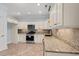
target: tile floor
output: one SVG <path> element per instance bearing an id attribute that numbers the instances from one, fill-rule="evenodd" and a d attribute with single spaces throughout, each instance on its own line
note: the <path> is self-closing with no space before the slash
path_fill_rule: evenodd
<path id="1" fill-rule="evenodd" d="M 55 37 L 49 37 L 51 38 L 48 37 L 46 38 L 45 39 L 45 43 L 44 41 L 45 45 L 44 47 L 42 43 L 38 44 L 37 43 L 33 44 L 20 43 L 16 44 L 10 44 L 8 45 L 8 49 L 0 52 L 0 56 L 43 56 L 43 53 L 44 52 L 45 54 L 44 55 L 47 56 L 79 56 L 79 54 L 63 53 L 49 52 L 46 51 L 60 51 L 67 52 L 71 52 L 75 53 L 73 52 L 79 53 L 79 50 L 77 50 L 73 48 L 67 44 L 59 40 L 54 38 Z M 44 51 L 43 50 L 45 46 L 45 50 Z"/>
<path id="2" fill-rule="evenodd" d="M 21 43 L 17 44 L 10 44 L 8 45 L 9 49 L 5 50 L 0 52 L 0 55 L 5 56 L 42 56 L 43 54 L 43 45 L 41 44 L 28 44 L 24 43 Z"/>

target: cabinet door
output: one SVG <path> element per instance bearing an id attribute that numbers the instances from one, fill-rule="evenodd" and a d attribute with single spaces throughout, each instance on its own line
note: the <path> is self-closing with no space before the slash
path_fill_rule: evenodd
<path id="1" fill-rule="evenodd" d="M 62 11 L 63 6 L 62 8 L 62 3 L 58 3 L 54 4 L 54 5 L 51 10 L 50 13 L 50 20 L 52 20 L 52 27 L 57 27 L 63 25 L 63 19 L 62 18 L 63 14 L 62 16 L 63 9 Z"/>
<path id="2" fill-rule="evenodd" d="M 44 40 L 44 35 L 42 34 L 36 34 L 35 33 L 34 38 L 35 43 L 42 43 L 43 38 Z"/>
<path id="3" fill-rule="evenodd" d="M 62 12 L 63 12 L 62 8 L 62 4 L 60 3 L 58 4 L 57 5 L 57 25 L 62 25 L 63 20 L 62 17 Z"/>
<path id="4" fill-rule="evenodd" d="M 53 14 L 54 18 L 54 25 L 59 26 L 57 25 L 62 25 L 62 4 L 60 3 L 56 4 L 55 3 L 54 9 L 53 13 L 54 11 L 54 16 Z"/>
<path id="5" fill-rule="evenodd" d="M 53 21 L 55 26 L 57 23 L 57 4 L 55 4 L 53 13 L 52 17 L 53 15 Z"/>
<path id="6" fill-rule="evenodd" d="M 26 34 L 18 34 L 18 42 L 26 42 Z"/>
<path id="7" fill-rule="evenodd" d="M 51 10 L 49 13 L 49 19 L 47 20 L 51 20 L 51 24 L 53 27 L 54 23 L 54 16 L 53 16 L 54 14 L 53 10 L 54 12 L 53 6 Z"/>
<path id="8" fill-rule="evenodd" d="M 50 19 L 52 19 L 52 24 L 53 22 L 52 26 L 57 26 L 62 25 L 63 21 L 62 20 L 62 4 L 60 3 L 55 4 L 52 8 L 51 12 L 50 13 Z"/>

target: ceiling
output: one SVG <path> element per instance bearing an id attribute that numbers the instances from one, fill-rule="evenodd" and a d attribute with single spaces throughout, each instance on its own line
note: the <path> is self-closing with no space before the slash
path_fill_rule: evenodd
<path id="1" fill-rule="evenodd" d="M 39 3 L 41 4 L 37 3 L 6 3 L 4 4 L 7 8 L 7 12 L 9 17 L 13 17 L 17 19 L 19 21 L 43 21 L 48 19 L 48 13 L 49 15 L 48 11 L 49 7 L 48 6 L 52 5 L 53 7 L 53 4 L 51 3 Z"/>

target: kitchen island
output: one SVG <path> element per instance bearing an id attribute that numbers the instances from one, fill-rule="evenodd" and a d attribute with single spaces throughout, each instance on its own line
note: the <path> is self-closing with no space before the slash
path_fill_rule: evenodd
<path id="1" fill-rule="evenodd" d="M 79 54 L 79 50 L 78 50 L 73 47 L 67 44 L 68 44 L 55 37 L 55 36 L 50 36 L 50 37 L 45 36 L 43 42 L 44 43 L 44 46 L 43 47 L 44 47 L 44 53 L 45 55 L 56 55 L 56 54 L 58 55 L 59 54 L 59 55 L 74 55 L 75 54 L 76 55 L 77 54 L 78 55 Z M 63 54 L 61 54 L 62 52 Z M 59 53 L 57 54 L 57 53 Z"/>

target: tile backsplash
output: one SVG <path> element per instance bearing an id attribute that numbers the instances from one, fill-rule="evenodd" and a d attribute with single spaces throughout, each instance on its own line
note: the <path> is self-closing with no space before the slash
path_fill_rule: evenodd
<path id="1" fill-rule="evenodd" d="M 79 50 L 79 29 L 74 28 L 76 29 L 74 29 L 70 28 L 67 28 L 63 29 L 56 29 L 52 31 L 54 36 L 55 36 L 66 43 L 67 43 L 75 48 Z"/>

